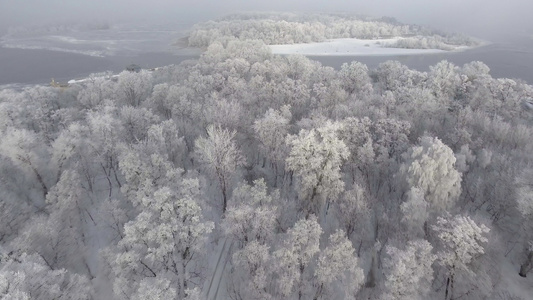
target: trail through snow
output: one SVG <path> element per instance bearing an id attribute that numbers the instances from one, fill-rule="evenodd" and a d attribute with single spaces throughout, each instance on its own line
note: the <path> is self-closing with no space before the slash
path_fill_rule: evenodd
<path id="1" fill-rule="evenodd" d="M 209 284 L 205 286 L 207 287 L 205 295 L 206 299 L 209 300 L 224 299 L 225 293 L 224 289 L 221 290 L 221 285 L 224 285 L 225 282 L 224 277 L 226 266 L 229 260 L 229 254 L 231 253 L 231 249 L 233 245 L 233 241 L 227 238 L 224 238 L 224 242 L 219 244 L 218 249 L 218 258 L 215 265 L 213 267 L 212 275 L 209 281 Z"/>

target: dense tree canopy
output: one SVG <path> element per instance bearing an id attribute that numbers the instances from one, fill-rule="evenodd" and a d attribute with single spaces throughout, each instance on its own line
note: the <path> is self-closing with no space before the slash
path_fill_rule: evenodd
<path id="1" fill-rule="evenodd" d="M 359 62 L 346 63 L 338 71 L 302 56 L 275 56 L 264 43 L 314 40 L 336 36 L 385 36 L 414 29 L 385 21 L 311 17 L 306 23 L 289 15 L 267 22 L 260 17 L 204 24 L 195 29 L 190 42 L 207 48 L 198 59 L 148 72 L 121 73 L 115 81 L 98 75 L 64 89 L 38 86 L 0 92 L 0 297 L 10 299 L 202 299 L 216 295 L 220 299 L 451 299 L 519 299 L 519 289 L 531 286 L 533 224 L 532 183 L 533 116 L 522 102 L 533 97 L 533 87 L 520 80 L 492 78 L 487 66 L 477 61 L 459 67 L 443 60 L 426 72 L 412 70 L 398 62 L 388 61 L 371 70 Z"/>

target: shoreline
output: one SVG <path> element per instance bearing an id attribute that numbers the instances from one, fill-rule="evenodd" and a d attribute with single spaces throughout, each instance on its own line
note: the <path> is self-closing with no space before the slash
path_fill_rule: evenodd
<path id="1" fill-rule="evenodd" d="M 107 71 L 120 72 L 126 68 L 129 64 L 135 63 L 146 69 L 175 64 L 179 64 L 181 61 L 198 57 L 200 55 L 193 52 L 184 51 L 168 52 L 152 52 L 140 53 L 130 56 L 124 55 L 120 55 L 101 57 L 97 57 L 76 53 L 61 52 L 47 49 L 21 49 L 0 47 L 0 58 L 2 70 L 0 74 L 0 87 L 5 88 L 11 85 L 17 86 L 29 84 L 48 85 L 53 77 L 58 82 L 66 82 L 73 79 L 84 78 L 93 73 L 98 73 Z"/>
<path id="2" fill-rule="evenodd" d="M 457 46 L 452 50 L 430 49 L 417 49 L 388 47 L 387 45 L 391 45 L 402 38 L 398 37 L 396 38 L 367 40 L 351 38 L 333 39 L 322 42 L 275 45 L 268 45 L 273 54 L 284 55 L 295 55 L 293 54 L 308 56 L 390 56 L 438 54 L 462 52 L 491 44 L 481 40 L 479 45 L 471 47 L 467 46 Z"/>

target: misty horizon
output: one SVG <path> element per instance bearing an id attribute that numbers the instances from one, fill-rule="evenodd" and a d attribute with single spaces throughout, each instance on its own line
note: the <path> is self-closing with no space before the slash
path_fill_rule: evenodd
<path id="1" fill-rule="evenodd" d="M 519 0 L 503 3 L 499 1 L 486 1 L 476 0 L 465 3 L 457 0 L 449 1 L 437 1 L 407 0 L 403 1 L 381 0 L 370 3 L 366 1 L 358 1 L 347 3 L 343 1 L 296 1 L 286 2 L 277 0 L 258 3 L 234 0 L 218 1 L 214 3 L 187 1 L 178 1 L 160 0 L 151 2 L 118 0 L 114 1 L 93 1 L 89 3 L 79 0 L 66 2 L 57 0 L 43 1 L 32 0 L 20 2 L 0 0 L 0 33 L 6 33 L 9 27 L 78 22 L 109 22 L 110 24 L 126 22 L 158 22 L 182 20 L 186 24 L 192 24 L 222 17 L 230 13 L 261 11 L 311 13 L 336 13 L 340 12 L 367 15 L 377 17 L 385 16 L 394 18 L 404 23 L 424 25 L 441 30 L 464 33 L 485 38 L 497 38 L 511 34 L 531 34 L 528 30 L 533 27 L 533 22 L 529 16 L 533 4 L 524 0 Z"/>

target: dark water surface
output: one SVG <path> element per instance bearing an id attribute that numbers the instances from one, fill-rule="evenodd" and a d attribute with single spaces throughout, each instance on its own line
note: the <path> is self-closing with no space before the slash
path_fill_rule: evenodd
<path id="1" fill-rule="evenodd" d="M 137 64 L 144 68 L 150 68 L 159 67 L 172 64 L 177 64 L 185 60 L 198 57 L 198 54 L 181 54 L 177 55 L 165 52 L 156 52 L 144 53 L 133 56 L 123 56 L 95 57 L 81 54 L 44 50 L 13 49 L 0 47 L 0 85 L 20 83 L 25 84 L 46 84 L 50 82 L 52 78 L 59 82 L 65 82 L 72 79 L 82 78 L 94 73 L 108 71 L 119 72 L 123 71 L 125 67 L 133 63 Z"/>
<path id="2" fill-rule="evenodd" d="M 128 65 L 134 63 L 144 68 L 150 68 L 179 63 L 184 60 L 198 58 L 200 53 L 190 52 L 178 52 L 179 54 L 174 54 L 167 52 L 154 52 L 144 53 L 133 56 L 124 56 L 94 57 L 80 54 L 43 50 L 33 50 L 0 48 L 0 85 L 17 83 L 28 84 L 48 84 L 52 78 L 59 82 L 65 82 L 71 79 L 77 79 L 85 77 L 92 73 L 107 71 L 120 72 Z M 370 69 L 376 68 L 378 64 L 388 60 L 397 60 L 411 68 L 427 72 L 431 66 L 442 60 L 447 60 L 459 66 L 472 61 L 482 61 L 490 67 L 492 76 L 498 78 L 503 77 L 508 78 L 521 79 L 533 85 L 533 39 L 529 37 L 516 37 L 467 51 L 441 54 L 434 54 L 399 56 L 308 56 L 312 59 L 320 61 L 324 65 L 331 66 L 338 69 L 344 63 L 356 60 L 367 64 Z"/>
<path id="3" fill-rule="evenodd" d="M 474 61 L 482 61 L 491 69 L 490 74 L 496 78 L 506 78 L 521 79 L 533 85 L 533 38 L 529 37 L 515 37 L 485 46 L 461 52 L 453 52 L 441 54 L 408 55 L 400 56 L 368 56 L 364 57 L 332 56 L 308 56 L 312 59 L 320 61 L 324 65 L 330 66 L 338 69 L 344 63 L 356 60 L 366 64 L 370 69 L 374 69 L 381 63 L 388 60 L 397 60 L 411 68 L 421 71 L 429 71 L 429 67 L 443 60 L 447 60 L 458 66 Z"/>

